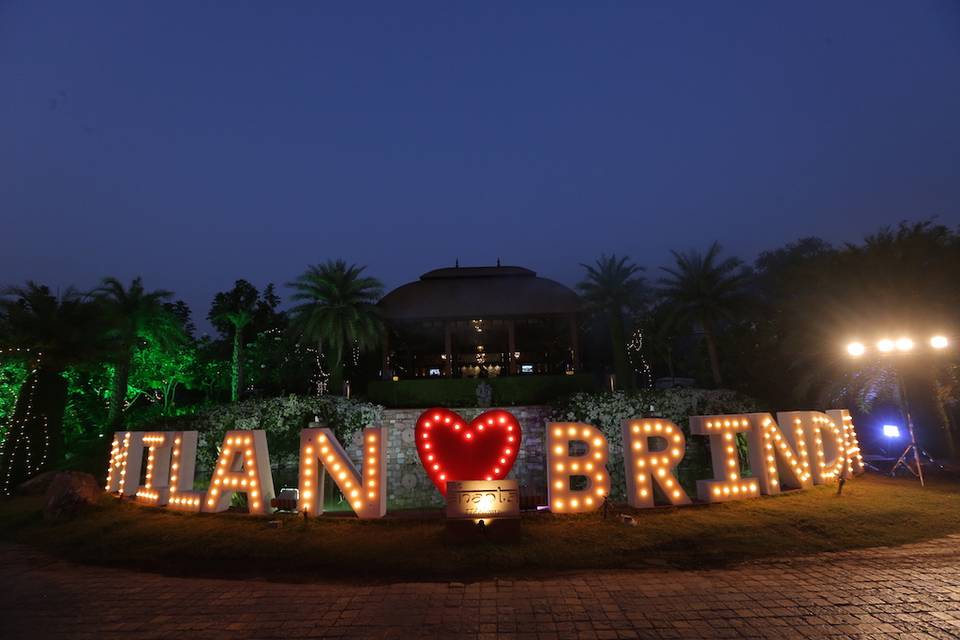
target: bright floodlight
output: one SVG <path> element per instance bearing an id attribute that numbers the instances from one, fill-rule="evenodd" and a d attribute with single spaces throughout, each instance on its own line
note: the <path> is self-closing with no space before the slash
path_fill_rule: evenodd
<path id="1" fill-rule="evenodd" d="M 862 343 L 858 342 L 852 342 L 847 345 L 847 350 L 850 356 L 859 357 L 865 353 L 865 347 Z"/>
<path id="2" fill-rule="evenodd" d="M 930 340 L 930 344 L 933 348 L 937 349 L 941 349 L 946 348 L 949 344 L 947 337 L 942 335 L 935 335 Z"/>
<path id="3" fill-rule="evenodd" d="M 895 347 L 894 342 L 889 339 L 881 339 L 877 344 L 877 349 L 882 352 L 888 352 L 892 351 Z"/>
<path id="4" fill-rule="evenodd" d="M 900 434 L 899 426 L 891 424 L 883 424 L 883 436 L 890 438 L 899 438 Z"/>
<path id="5" fill-rule="evenodd" d="M 896 342 L 896 346 L 897 350 L 904 352 L 912 350 L 914 346 L 914 342 L 909 338 L 905 337 L 900 337 Z"/>

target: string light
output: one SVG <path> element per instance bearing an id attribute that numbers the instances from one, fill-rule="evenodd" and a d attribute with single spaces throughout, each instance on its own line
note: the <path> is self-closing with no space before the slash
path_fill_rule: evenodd
<path id="1" fill-rule="evenodd" d="M 5 438 L 0 443 L 0 465 L 5 471 L 0 492 L 4 495 L 11 495 L 15 484 L 40 472 L 45 466 L 50 454 L 50 434 L 48 417 L 43 414 L 36 416 L 32 413 L 39 382 L 39 372 L 42 367 L 42 352 L 21 348 L 0 349 L 0 355 L 13 355 L 17 357 L 27 357 L 30 363 L 26 382 L 27 390 L 20 389 L 16 405 L 7 425 Z M 18 469 L 21 473 L 13 473 Z M 21 400 L 26 404 L 21 406 Z"/>

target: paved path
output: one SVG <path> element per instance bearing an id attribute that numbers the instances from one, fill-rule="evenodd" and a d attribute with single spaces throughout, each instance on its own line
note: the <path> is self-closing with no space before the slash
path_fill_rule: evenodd
<path id="1" fill-rule="evenodd" d="M 474 583 L 400 583 L 375 585 L 295 584 L 209 579 L 183 579 L 71 564 L 16 546 L 0 545 L 0 638 L 11 640 L 22 638 L 283 638 L 306 637 L 431 638 L 740 638 L 897 637 L 960 638 L 960 535 L 911 546 L 810 556 L 784 561 L 756 562 L 725 570 L 604 572 L 534 580 L 493 580 Z"/>

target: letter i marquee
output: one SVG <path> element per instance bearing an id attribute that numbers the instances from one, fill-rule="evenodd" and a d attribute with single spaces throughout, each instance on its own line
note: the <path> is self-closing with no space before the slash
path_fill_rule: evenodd
<path id="1" fill-rule="evenodd" d="M 387 432 L 384 427 L 367 427 L 362 434 L 362 457 L 361 472 L 357 471 L 346 452 L 329 428 L 312 427 L 301 431 L 299 494 L 298 509 L 310 515 L 319 515 L 323 513 L 324 484 L 323 479 L 324 470 L 329 474 L 345 497 L 358 518 L 365 519 L 381 518 L 386 514 L 387 498 L 387 460 L 383 450 L 383 445 Z"/>

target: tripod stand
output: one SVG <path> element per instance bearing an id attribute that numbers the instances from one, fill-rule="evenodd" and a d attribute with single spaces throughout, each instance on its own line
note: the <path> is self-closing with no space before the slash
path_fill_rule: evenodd
<path id="1" fill-rule="evenodd" d="M 921 451 L 916 440 L 906 389 L 898 369 L 896 372 L 897 380 L 897 385 L 899 389 L 902 407 L 910 438 L 910 442 L 901 455 L 891 470 L 891 476 L 895 475 L 897 471 L 901 466 L 907 470 L 921 481 L 921 486 L 925 486 L 920 456 Z M 911 452 L 917 469 L 915 471 L 910 465 L 909 459 Z M 926 457 L 931 458 L 924 450 L 923 453 Z"/>

